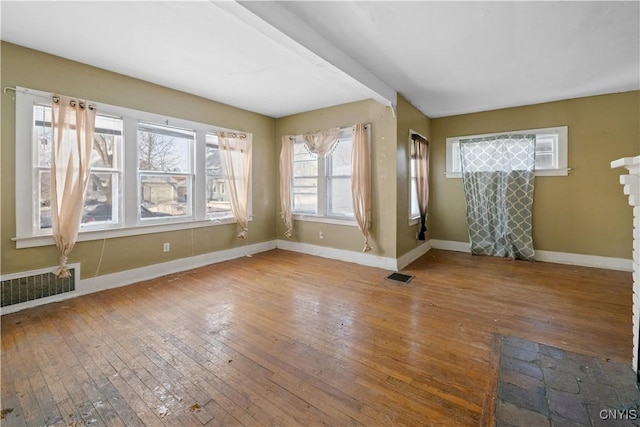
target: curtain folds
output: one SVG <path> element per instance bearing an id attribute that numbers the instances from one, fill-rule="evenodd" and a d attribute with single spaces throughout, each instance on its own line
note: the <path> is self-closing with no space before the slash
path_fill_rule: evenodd
<path id="1" fill-rule="evenodd" d="M 508 257 L 515 259 L 534 260 L 534 253 L 532 237 L 532 212 L 535 172 L 535 135 L 510 134 L 492 137 L 461 140 L 460 145 L 463 186 L 467 210 L 467 221 L 472 254 L 479 254 Z"/>
<path id="2" fill-rule="evenodd" d="M 364 239 L 364 245 L 363 252 L 371 251 L 372 248 L 369 243 L 369 231 L 371 224 L 371 174 L 368 133 L 364 124 L 355 124 L 354 129 L 352 151 L 352 195 L 354 215 Z"/>
<path id="3" fill-rule="evenodd" d="M 225 182 L 229 190 L 229 196 L 233 215 L 240 229 L 238 236 L 239 239 L 246 239 L 248 230 L 249 193 L 251 177 L 252 151 L 252 134 L 218 133 L 219 146 Z"/>
<path id="4" fill-rule="evenodd" d="M 306 146 L 309 151 L 320 156 L 324 156 L 334 148 L 340 134 L 340 128 L 333 128 L 328 130 L 314 133 L 306 133 L 302 135 Z"/>
<path id="5" fill-rule="evenodd" d="M 282 137 L 282 145 L 279 162 L 280 180 L 280 190 L 281 216 L 286 227 L 285 236 L 291 239 L 293 227 L 292 198 L 293 167 L 294 159 L 294 141 L 293 136 L 286 135 Z"/>
<path id="6" fill-rule="evenodd" d="M 416 185 L 418 205 L 420 213 L 421 227 L 417 238 L 422 241 L 426 240 L 425 234 L 427 230 L 426 225 L 426 221 L 429 199 L 429 142 L 418 135 L 414 134 L 412 136 L 414 146 L 416 175 Z"/>
<path id="7" fill-rule="evenodd" d="M 52 105 L 52 131 L 53 143 L 51 161 L 51 209 L 52 231 L 53 237 L 59 252 L 59 265 L 55 273 L 60 278 L 65 278 L 70 276 L 67 264 L 68 256 L 75 244 L 82 219 L 85 195 L 90 176 L 90 159 L 95 127 L 96 110 L 90 106 L 85 107 L 86 103 L 63 96 L 55 96 Z"/>

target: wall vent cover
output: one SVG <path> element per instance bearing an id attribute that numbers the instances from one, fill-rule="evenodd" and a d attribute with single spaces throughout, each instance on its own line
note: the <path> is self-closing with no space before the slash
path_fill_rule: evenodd
<path id="1" fill-rule="evenodd" d="M 18 278 L 3 280 L 0 283 L 0 291 L 1 299 L 0 306 L 4 307 L 25 302 L 69 292 L 75 291 L 75 269 L 71 268 L 68 270 L 71 274 L 69 278 L 60 279 L 52 272 L 31 275 Z"/>

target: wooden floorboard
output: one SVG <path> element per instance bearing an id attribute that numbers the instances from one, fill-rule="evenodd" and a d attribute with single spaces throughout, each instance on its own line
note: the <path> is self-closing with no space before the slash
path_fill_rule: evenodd
<path id="1" fill-rule="evenodd" d="M 495 391 L 496 335 L 514 336 L 593 356 L 631 363 L 631 273 L 597 269 L 517 261 L 432 250 L 401 272 L 416 276 L 407 286 L 386 279 L 388 271 L 280 250 L 276 250 L 6 315 L 1 318 L 2 346 L 1 387 L 3 426 L 43 425 L 156 426 L 251 426 L 258 425 L 307 426 L 335 425 L 344 426 L 471 426 L 492 424 L 492 395 Z"/>

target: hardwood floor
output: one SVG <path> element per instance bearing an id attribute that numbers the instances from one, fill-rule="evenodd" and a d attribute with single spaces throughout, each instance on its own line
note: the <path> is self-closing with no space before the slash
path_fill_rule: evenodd
<path id="1" fill-rule="evenodd" d="M 416 276 L 408 286 L 386 280 L 388 271 L 278 250 L 2 316 L 2 425 L 173 425 L 390 426 L 415 425 L 472 426 L 484 423 L 493 415 L 484 410 L 495 385 L 494 334 L 511 335 L 585 354 L 631 363 L 631 273 L 550 264 L 514 261 L 432 250 L 402 272 Z"/>

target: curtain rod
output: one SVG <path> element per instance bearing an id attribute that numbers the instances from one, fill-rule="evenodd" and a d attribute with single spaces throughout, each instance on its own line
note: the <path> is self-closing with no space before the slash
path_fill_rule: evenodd
<path id="1" fill-rule="evenodd" d="M 16 92 L 25 93 L 45 99 L 52 99 L 54 103 L 58 103 L 60 99 L 58 95 L 53 95 L 52 97 L 43 95 L 27 90 L 20 90 L 15 87 L 10 87 L 8 86 L 3 88 L 3 93 L 8 93 L 6 92 L 10 90 Z M 71 106 L 75 107 L 77 101 L 75 99 L 71 99 Z M 89 104 L 88 109 L 95 110 L 96 108 L 94 104 Z M 80 100 L 80 107 L 83 108 L 85 107 L 84 103 Z"/>
<path id="2" fill-rule="evenodd" d="M 412 133 L 411 135 L 411 139 L 414 141 L 416 141 L 426 143 L 427 143 L 428 145 L 429 141 L 420 135 L 416 133 Z"/>
<path id="3" fill-rule="evenodd" d="M 75 100 L 76 99 L 70 99 L 70 106 L 75 107 L 78 103 L 80 108 L 85 108 L 85 106 L 84 102 Z M 59 103 L 61 98 L 57 95 L 53 95 L 52 99 L 54 103 Z M 91 104 L 90 104 L 86 107 L 90 110 L 96 110 L 96 109 L 95 105 Z"/>
<path id="4" fill-rule="evenodd" d="M 295 140 L 297 136 L 301 136 L 305 133 L 300 133 L 302 134 L 290 135 L 288 136 L 290 140 Z M 340 128 L 340 130 L 341 132 L 348 129 L 354 129 L 355 127 L 355 125 L 351 126 L 349 126 Z M 370 128 L 370 124 L 365 124 L 364 127 L 365 129 L 369 129 Z M 321 132 L 323 131 L 318 131 Z"/>

